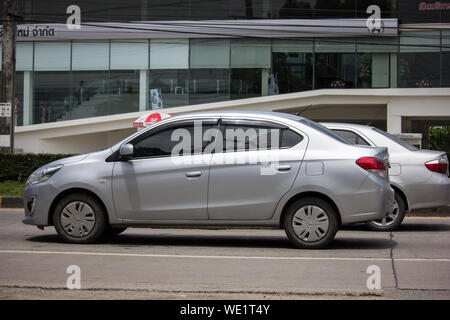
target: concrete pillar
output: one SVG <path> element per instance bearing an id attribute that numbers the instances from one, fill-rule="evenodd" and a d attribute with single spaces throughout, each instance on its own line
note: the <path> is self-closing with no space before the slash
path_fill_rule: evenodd
<path id="1" fill-rule="evenodd" d="M 269 85 L 268 87 L 269 75 L 270 69 L 266 68 L 263 68 L 261 74 L 261 96 L 268 96 L 269 92 Z"/>
<path id="2" fill-rule="evenodd" d="M 386 88 L 390 86 L 389 79 L 389 54 L 381 53 L 372 53 L 372 88 Z"/>
<path id="3" fill-rule="evenodd" d="M 23 98 L 23 125 L 29 125 L 33 124 L 34 119 L 33 118 L 34 113 L 33 106 L 33 75 L 32 71 L 24 71 Z"/>
<path id="4" fill-rule="evenodd" d="M 395 109 L 391 102 L 387 104 L 387 132 L 392 134 L 401 133 L 402 133 L 402 119 L 401 115 L 395 114 Z"/>
<path id="5" fill-rule="evenodd" d="M 148 76 L 148 70 L 140 70 L 140 74 L 139 103 L 139 111 L 143 111 L 148 110 L 148 99 L 149 95 Z"/>
<path id="6" fill-rule="evenodd" d="M 390 56 L 390 88 L 397 88 L 398 74 L 398 70 L 397 66 L 398 62 L 397 63 L 398 59 L 397 53 L 391 53 Z"/>

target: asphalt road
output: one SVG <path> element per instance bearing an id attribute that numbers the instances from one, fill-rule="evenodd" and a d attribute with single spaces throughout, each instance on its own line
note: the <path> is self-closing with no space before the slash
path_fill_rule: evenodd
<path id="1" fill-rule="evenodd" d="M 450 218 L 407 218 L 397 232 L 374 232 L 366 230 L 364 226 L 352 226 L 338 232 L 336 238 L 329 248 L 322 250 L 301 250 L 293 248 L 282 230 L 219 230 L 129 229 L 113 240 L 93 245 L 76 245 L 61 243 L 53 228 L 47 228 L 43 231 L 22 224 L 23 212 L 19 210 L 0 209 L 0 299 L 96 299 L 283 299 L 450 299 Z M 78 265 L 81 271 L 81 290 L 68 290 L 65 285 L 69 276 L 66 272 L 69 265 Z M 381 289 L 368 289 L 367 284 L 367 268 L 372 265 L 380 267 Z"/>

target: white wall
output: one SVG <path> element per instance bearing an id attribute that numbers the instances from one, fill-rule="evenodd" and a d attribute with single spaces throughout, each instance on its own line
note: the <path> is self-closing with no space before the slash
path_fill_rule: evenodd
<path id="1" fill-rule="evenodd" d="M 336 119 L 342 121 L 353 119 L 367 119 L 378 120 L 387 119 L 387 130 L 392 133 L 399 133 L 402 129 L 402 117 L 429 117 L 450 118 L 450 88 L 418 88 L 416 89 L 328 89 L 246 99 L 172 108 L 161 111 L 173 114 L 206 110 L 230 109 L 276 111 L 288 112 L 292 113 L 303 110 L 308 107 L 307 115 L 316 119 Z M 80 153 L 94 151 L 108 147 L 137 130 L 132 127 L 132 122 L 145 112 L 137 112 L 108 116 L 26 126 L 16 128 L 16 148 L 21 149 L 25 152 L 38 153 L 42 152 L 57 153 Z"/>

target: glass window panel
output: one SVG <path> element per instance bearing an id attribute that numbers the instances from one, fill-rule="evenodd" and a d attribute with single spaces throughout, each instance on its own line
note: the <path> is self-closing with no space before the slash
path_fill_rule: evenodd
<path id="1" fill-rule="evenodd" d="M 400 52 L 440 52 L 440 32 L 404 32 L 400 34 Z"/>
<path id="2" fill-rule="evenodd" d="M 262 69 L 236 69 L 231 69 L 231 85 L 230 90 L 231 100 L 238 99 L 248 98 L 253 97 L 257 97 L 261 96 L 262 88 Z"/>
<path id="3" fill-rule="evenodd" d="M 450 87 L 450 51 L 445 51 L 447 52 L 442 52 L 442 87 Z"/>
<path id="4" fill-rule="evenodd" d="M 394 37 L 390 38 L 386 37 L 368 37 L 364 38 L 357 38 L 357 52 L 365 52 L 369 53 L 376 52 L 387 52 L 394 53 L 398 52 L 398 38 Z"/>
<path id="5" fill-rule="evenodd" d="M 230 65 L 230 40 L 220 40 L 198 39 L 191 39 L 190 58 L 190 68 L 228 68 Z"/>
<path id="6" fill-rule="evenodd" d="M 368 16 L 367 11 L 366 13 L 367 8 L 371 5 L 376 5 L 380 7 L 381 11 L 381 18 L 397 18 L 397 0 L 356 0 L 357 8 L 357 18 L 367 18 Z M 412 1 L 408 0 L 406 1 Z"/>
<path id="7" fill-rule="evenodd" d="M 315 40 L 315 52 L 328 52 L 339 53 L 354 52 L 356 51 L 355 40 L 354 38 L 323 38 Z"/>
<path id="8" fill-rule="evenodd" d="M 16 70 L 21 71 L 31 71 L 33 68 L 33 43 L 29 42 L 17 42 L 16 53 Z"/>
<path id="9" fill-rule="evenodd" d="M 443 31 L 442 32 L 442 36 L 441 34 L 442 40 L 442 51 L 450 51 L 450 31 L 445 31 L 447 30 Z"/>
<path id="10" fill-rule="evenodd" d="M 389 88 L 389 63 L 390 55 L 382 53 L 375 53 L 373 54 L 357 54 L 356 58 L 357 74 L 357 88 Z"/>
<path id="11" fill-rule="evenodd" d="M 155 40 L 151 40 L 150 45 L 150 69 L 187 69 L 189 60 L 189 43 L 187 39 L 159 39 Z"/>
<path id="12" fill-rule="evenodd" d="M 110 109 L 109 114 L 115 114 L 139 111 L 139 81 L 140 77 L 139 70 L 131 70 L 127 71 L 110 71 L 110 83 L 109 87 L 110 97 Z"/>
<path id="13" fill-rule="evenodd" d="M 72 47 L 72 70 L 108 70 L 109 66 L 109 42 L 73 42 Z"/>
<path id="14" fill-rule="evenodd" d="M 439 87 L 440 83 L 440 52 L 417 52 L 415 53 L 399 53 L 398 58 L 398 82 L 400 88 L 410 87 Z"/>
<path id="15" fill-rule="evenodd" d="M 269 40 L 263 39 L 259 40 L 239 39 L 231 39 L 231 68 L 270 68 L 271 48 Z"/>
<path id="16" fill-rule="evenodd" d="M 149 52 L 149 42 L 146 40 L 124 40 L 116 41 L 112 40 L 111 43 L 111 63 L 110 70 L 131 70 L 146 69 L 148 68 Z"/>
<path id="17" fill-rule="evenodd" d="M 312 53 L 313 51 L 313 41 L 311 40 L 304 40 L 298 39 L 294 40 L 282 39 L 274 39 L 272 42 L 272 52 L 299 52 Z"/>
<path id="18" fill-rule="evenodd" d="M 194 104 L 207 103 L 212 102 L 229 100 L 229 81 L 230 73 L 229 69 L 190 69 L 190 92 L 189 103 Z"/>
<path id="19" fill-rule="evenodd" d="M 329 53 L 316 53 L 315 76 L 315 89 L 328 88 L 355 88 L 355 78 L 356 74 L 355 65 L 355 54 Z"/>
<path id="20" fill-rule="evenodd" d="M 273 80 L 277 88 L 278 86 L 278 93 L 286 93 L 303 91 L 312 89 L 313 75 L 313 66 L 312 61 L 313 55 L 312 53 L 290 52 L 275 52 L 272 54 L 273 64 Z M 276 93 L 276 89 L 274 93 Z"/>
<path id="21" fill-rule="evenodd" d="M 70 70 L 70 42 L 36 42 L 35 44 L 34 71 L 63 71 Z"/>
<path id="22" fill-rule="evenodd" d="M 70 72 L 34 72 L 33 77 L 33 92 L 34 96 L 33 101 L 33 124 L 52 122 L 59 120 L 64 116 L 66 111 L 65 108 L 66 102 L 70 97 L 71 79 Z"/>
<path id="23" fill-rule="evenodd" d="M 189 79 L 188 70 L 184 69 L 179 70 L 169 69 L 165 69 L 161 70 L 150 70 L 149 86 L 150 100 L 153 93 L 161 92 L 162 108 L 174 107 L 187 105 L 189 101 Z M 149 103 L 150 106 L 155 105 L 150 102 Z"/>

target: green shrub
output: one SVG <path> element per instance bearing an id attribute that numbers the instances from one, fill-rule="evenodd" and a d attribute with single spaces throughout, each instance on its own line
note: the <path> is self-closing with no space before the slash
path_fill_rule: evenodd
<path id="1" fill-rule="evenodd" d="M 0 182 L 7 181 L 26 181 L 29 175 L 38 168 L 46 164 L 59 159 L 71 156 L 73 156 L 69 154 L 0 154 Z"/>
<path id="2" fill-rule="evenodd" d="M 433 150 L 445 151 L 450 160 L 450 126 L 445 126 L 443 127 L 430 127 L 430 148 Z"/>

